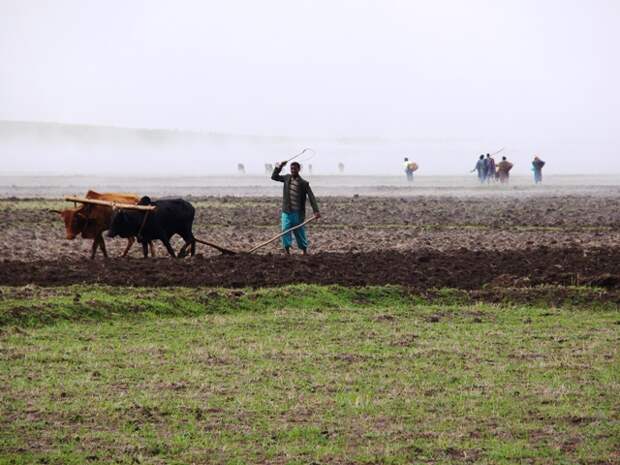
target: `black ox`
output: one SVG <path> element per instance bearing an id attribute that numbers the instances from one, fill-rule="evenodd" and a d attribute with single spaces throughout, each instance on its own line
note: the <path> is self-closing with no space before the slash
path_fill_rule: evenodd
<path id="1" fill-rule="evenodd" d="M 147 196 L 140 198 L 138 205 L 151 205 L 157 208 L 149 212 L 130 210 L 117 210 L 112 219 L 108 234 L 111 238 L 118 236 L 124 237 L 135 236 L 142 245 L 144 257 L 148 256 L 148 245 L 150 241 L 161 240 L 168 252 L 173 257 L 177 256 L 170 243 L 171 237 L 176 234 L 180 235 L 185 242 L 179 253 L 180 257 L 184 257 L 189 246 L 192 257 L 195 253 L 196 247 L 196 239 L 191 231 L 195 214 L 195 209 L 190 203 L 182 199 L 165 199 L 153 201 Z"/>

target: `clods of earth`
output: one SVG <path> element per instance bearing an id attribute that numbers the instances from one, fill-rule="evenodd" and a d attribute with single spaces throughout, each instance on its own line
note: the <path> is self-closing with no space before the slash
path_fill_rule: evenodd
<path id="1" fill-rule="evenodd" d="M 105 239 L 111 259 L 88 259 L 91 240 L 65 240 L 64 225 L 58 216 L 47 210 L 66 206 L 60 201 L 24 199 L 0 200 L 0 285 L 32 285 L 55 286 L 82 283 L 147 286 L 195 286 L 254 287 L 298 283 L 343 284 L 347 285 L 398 284 L 421 290 L 446 287 L 471 290 L 489 287 L 528 287 L 546 284 L 595 286 L 611 290 L 620 288 L 620 199 L 616 196 L 548 196 L 539 198 L 478 198 L 472 199 L 415 197 L 401 198 L 332 197 L 321 199 L 322 219 L 308 226 L 312 255 L 286 257 L 277 241 L 256 253 L 225 256 L 200 244 L 196 258 L 169 259 L 162 244 L 156 245 L 158 258 L 142 259 L 140 247 L 135 246 L 126 259 L 119 257 L 126 243 L 123 239 Z M 197 210 L 194 231 L 196 236 L 241 252 L 277 234 L 280 200 L 276 198 L 223 198 L 191 199 Z M 172 243 L 179 250 L 182 241 Z"/>

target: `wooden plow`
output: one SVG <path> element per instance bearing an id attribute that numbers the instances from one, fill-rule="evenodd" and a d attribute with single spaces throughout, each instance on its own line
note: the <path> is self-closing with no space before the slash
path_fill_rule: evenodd
<path id="1" fill-rule="evenodd" d="M 268 240 L 254 247 L 246 252 L 249 254 L 275 241 L 285 235 L 295 230 L 300 228 L 316 219 L 314 216 L 301 223 L 280 233 Z"/>
<path id="2" fill-rule="evenodd" d="M 94 199 L 71 196 L 65 196 L 64 199 L 69 202 L 107 206 L 116 209 L 123 209 L 139 211 L 143 211 L 146 213 L 142 225 L 144 227 L 148 213 L 156 210 L 157 206 L 150 206 L 130 204 Z M 224 254 L 231 255 L 242 253 L 250 254 L 263 247 L 275 241 L 283 236 L 317 219 L 313 215 L 312 217 L 293 227 L 279 233 L 268 240 L 259 244 L 247 251 L 239 252 L 225 248 L 213 243 L 196 238 L 194 238 L 196 242 L 212 247 Z"/>
<path id="3" fill-rule="evenodd" d="M 106 206 L 116 209 L 122 209 L 138 211 L 143 211 L 145 214 L 140 230 L 141 233 L 147 220 L 148 214 L 156 209 L 158 207 L 151 205 L 143 205 L 129 204 L 103 200 L 69 196 L 65 196 L 64 199 L 71 202 L 78 203 Z M 216 249 L 222 253 L 230 255 L 237 254 L 237 252 L 220 246 L 216 244 L 194 237 L 195 241 Z M 187 245 L 182 248 L 184 251 Z"/>

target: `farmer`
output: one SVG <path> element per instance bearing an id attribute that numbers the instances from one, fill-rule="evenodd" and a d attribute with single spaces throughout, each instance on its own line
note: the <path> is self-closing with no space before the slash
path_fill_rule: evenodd
<path id="1" fill-rule="evenodd" d="M 417 168 L 417 164 L 411 161 L 409 161 L 408 157 L 404 157 L 404 169 L 408 183 L 413 181 L 413 174 L 416 170 Z"/>
<path id="2" fill-rule="evenodd" d="M 476 164 L 474 168 L 471 172 L 477 171 L 478 176 L 480 183 L 484 183 L 485 179 L 486 179 L 487 169 L 486 163 L 484 157 L 484 155 L 480 155 L 479 159 Z"/>
<path id="3" fill-rule="evenodd" d="M 507 160 L 507 157 L 503 156 L 501 162 L 497 165 L 498 171 L 499 179 L 501 183 L 509 183 L 509 171 L 513 168 L 513 164 Z"/>
<path id="4" fill-rule="evenodd" d="M 492 154 L 487 153 L 485 161 L 486 167 L 486 179 L 489 184 L 492 180 L 495 181 L 496 167 L 495 159 L 490 155 Z"/>
<path id="5" fill-rule="evenodd" d="M 281 175 L 280 172 L 288 162 L 284 161 L 276 165 L 271 177 L 272 180 L 284 183 L 283 192 L 283 201 L 281 217 L 281 226 L 283 231 L 303 223 L 305 219 L 306 199 L 307 197 L 311 204 L 315 218 L 320 218 L 319 208 L 313 193 L 310 187 L 309 182 L 300 177 L 299 173 L 300 169 L 300 165 L 297 161 L 290 164 L 290 175 Z M 293 231 L 298 246 L 302 251 L 304 255 L 307 255 L 308 241 L 305 232 L 304 226 Z M 290 248 L 292 244 L 292 239 L 290 231 L 282 237 L 282 243 L 287 254 L 290 254 Z"/>
<path id="6" fill-rule="evenodd" d="M 532 169 L 534 173 L 534 178 L 535 184 L 543 183 L 542 182 L 542 169 L 546 163 L 537 156 L 535 156 L 533 161 L 532 164 Z"/>

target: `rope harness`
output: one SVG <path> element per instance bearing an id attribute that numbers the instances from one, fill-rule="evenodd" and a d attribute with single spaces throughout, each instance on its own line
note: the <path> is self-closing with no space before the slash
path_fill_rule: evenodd
<path id="1" fill-rule="evenodd" d="M 146 211 L 141 225 L 139 230 L 137 236 L 138 241 L 142 242 L 142 232 L 146 223 L 150 211 Z"/>

